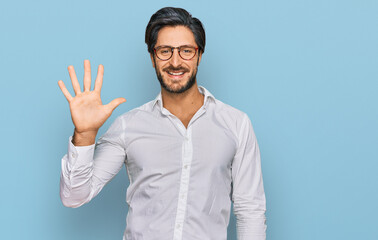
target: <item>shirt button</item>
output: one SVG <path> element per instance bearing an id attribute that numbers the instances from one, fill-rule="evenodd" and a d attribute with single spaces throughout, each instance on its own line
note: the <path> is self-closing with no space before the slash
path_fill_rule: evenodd
<path id="1" fill-rule="evenodd" d="M 75 153 L 71 153 L 71 156 L 72 158 L 76 158 L 76 154 Z"/>
<path id="2" fill-rule="evenodd" d="M 188 167 L 188 165 L 184 165 L 184 168 L 187 169 Z"/>
<path id="3" fill-rule="evenodd" d="M 179 224 L 178 223 L 176 227 L 179 228 L 182 226 Z"/>

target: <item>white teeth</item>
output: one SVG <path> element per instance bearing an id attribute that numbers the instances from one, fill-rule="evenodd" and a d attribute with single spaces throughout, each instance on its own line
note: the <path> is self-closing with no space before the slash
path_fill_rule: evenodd
<path id="1" fill-rule="evenodd" d="M 169 72 L 170 75 L 177 75 L 175 76 L 180 75 L 184 74 L 184 72 L 174 73 L 173 73 Z"/>

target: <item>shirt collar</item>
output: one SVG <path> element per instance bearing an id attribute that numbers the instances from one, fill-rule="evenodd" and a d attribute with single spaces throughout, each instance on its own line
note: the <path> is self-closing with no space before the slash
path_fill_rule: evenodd
<path id="1" fill-rule="evenodd" d="M 204 107 L 206 108 L 211 100 L 212 101 L 215 103 L 215 98 L 206 88 L 202 86 L 198 86 L 198 89 L 203 96 L 204 94 Z M 162 112 L 163 108 L 161 92 L 159 92 L 159 93 L 155 99 L 153 101 L 152 108 L 155 108 L 153 107 L 158 106 Z"/>

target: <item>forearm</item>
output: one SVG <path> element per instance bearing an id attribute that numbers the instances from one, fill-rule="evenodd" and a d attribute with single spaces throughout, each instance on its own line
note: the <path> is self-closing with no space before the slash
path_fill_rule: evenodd
<path id="1" fill-rule="evenodd" d="M 266 228 L 265 205 L 265 201 L 260 201 L 259 203 L 253 204 L 246 202 L 234 203 L 234 212 L 236 217 L 237 237 L 238 240 L 266 240 Z"/>
<path id="2" fill-rule="evenodd" d="M 63 203 L 66 207 L 78 207 L 90 201 L 93 197 L 95 189 L 92 184 L 93 168 L 94 144 L 86 147 L 76 147 L 71 143 L 69 143 L 68 152 L 63 158 L 61 167 L 60 190 L 60 196 Z"/>
<path id="3" fill-rule="evenodd" d="M 125 146 L 121 136 L 123 135 L 122 123 L 119 118 L 113 123 L 104 136 L 100 137 L 96 143 L 88 146 L 75 146 L 72 141 L 72 138 L 69 139 L 68 153 L 62 158 L 60 189 L 60 194 L 63 204 L 68 207 L 78 207 L 88 202 L 95 197 L 108 182 L 119 172 L 122 167 L 126 157 Z"/>

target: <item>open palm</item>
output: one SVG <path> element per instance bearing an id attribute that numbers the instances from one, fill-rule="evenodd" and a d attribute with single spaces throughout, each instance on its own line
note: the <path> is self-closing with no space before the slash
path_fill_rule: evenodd
<path id="1" fill-rule="evenodd" d="M 117 98 L 111 101 L 109 104 L 103 105 L 100 97 L 103 79 L 104 69 L 103 65 L 99 65 L 96 79 L 94 89 L 90 91 L 91 83 L 91 69 L 89 60 L 84 60 L 84 69 L 83 92 L 82 92 L 73 66 L 69 66 L 68 69 L 75 95 L 73 98 L 65 86 L 63 81 L 58 81 L 58 85 L 69 103 L 73 123 L 75 127 L 75 132 L 78 133 L 97 132 L 98 130 L 110 116 L 114 109 L 127 100 L 123 98 Z"/>

